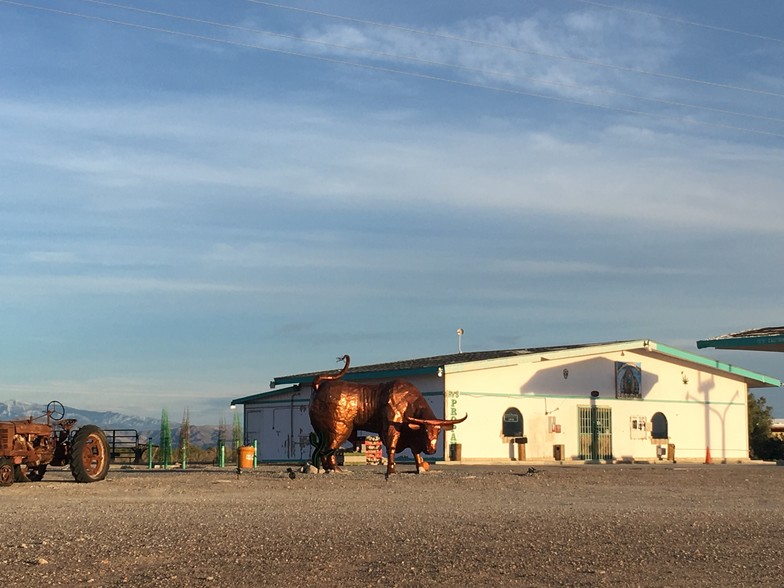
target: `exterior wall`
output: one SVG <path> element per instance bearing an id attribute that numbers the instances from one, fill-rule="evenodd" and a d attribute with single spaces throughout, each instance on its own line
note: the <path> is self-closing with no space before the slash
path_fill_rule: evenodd
<path id="1" fill-rule="evenodd" d="M 244 404 L 244 420 L 245 442 L 251 444 L 255 439 L 258 443 L 258 462 L 303 462 L 310 459 L 312 450 L 308 437 L 312 431 L 308 409 L 310 397 L 310 385 L 303 385 L 299 391 L 279 394 L 271 392 L 268 397 Z M 444 403 L 443 380 L 433 375 L 425 375 L 405 378 L 416 386 L 423 394 L 438 418 L 444 415 Z M 431 459 L 444 460 L 444 444 L 442 435 L 436 454 L 427 457 Z M 413 458 L 410 451 L 406 450 L 397 456 L 402 461 Z M 386 380 L 363 380 L 363 382 L 372 383 Z"/>
<path id="2" fill-rule="evenodd" d="M 467 412 L 469 419 L 446 436 L 450 443 L 460 443 L 463 460 L 514 460 L 518 455 L 518 449 L 511 438 L 502 437 L 502 416 L 509 407 L 517 408 L 524 416 L 525 460 L 553 460 L 554 445 L 563 445 L 565 461 L 582 460 L 578 415 L 580 407 L 611 410 L 611 459 L 653 461 L 666 456 L 668 445 L 674 444 L 676 460 L 704 462 L 708 449 L 713 461 L 734 461 L 748 459 L 747 416 L 747 386 L 741 378 L 652 352 L 628 351 L 529 363 L 514 358 L 448 367 L 444 379 L 448 409 L 461 416 Z M 616 399 L 615 362 L 639 364 L 642 374 L 639 399 Z M 649 425 L 655 413 L 661 413 L 667 418 L 668 438 L 653 440 Z M 590 396 L 595 389 L 599 396 Z"/>
<path id="3" fill-rule="evenodd" d="M 244 408 L 245 420 L 245 442 L 252 444 L 254 440 L 258 442 L 258 454 L 257 458 L 259 462 L 280 462 L 305 461 L 309 459 L 312 451 L 309 441 L 309 435 L 312 430 L 307 409 L 310 396 L 310 388 L 304 388 L 295 392 L 273 395 L 269 398 L 246 404 Z"/>

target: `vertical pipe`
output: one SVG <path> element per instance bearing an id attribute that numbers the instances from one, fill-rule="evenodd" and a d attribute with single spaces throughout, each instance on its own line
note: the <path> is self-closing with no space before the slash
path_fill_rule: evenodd
<path id="1" fill-rule="evenodd" d="M 258 441 L 254 439 L 253 444 L 254 449 L 253 462 L 253 467 L 256 468 L 258 464 Z"/>
<path id="2" fill-rule="evenodd" d="M 182 469 L 185 470 L 187 466 L 187 445 L 184 445 L 181 450 L 182 452 Z"/>
<path id="3" fill-rule="evenodd" d="M 148 440 L 148 449 L 147 447 L 148 455 L 148 469 L 153 469 L 153 449 L 152 440 L 150 437 Z"/>
<path id="4" fill-rule="evenodd" d="M 219 444 L 219 464 L 218 464 L 221 468 L 225 467 L 225 444 L 222 440 Z"/>

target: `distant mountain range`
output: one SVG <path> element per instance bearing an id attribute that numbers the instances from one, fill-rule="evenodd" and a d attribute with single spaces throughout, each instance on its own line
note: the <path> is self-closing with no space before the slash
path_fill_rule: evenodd
<path id="1" fill-rule="evenodd" d="M 160 440 L 160 433 L 161 421 L 157 419 L 131 416 L 109 411 L 91 411 L 65 406 L 65 418 L 72 418 L 77 419 L 77 427 L 87 424 L 93 424 L 100 427 L 105 431 L 124 429 L 130 429 L 138 431 L 141 443 L 145 443 L 151 438 L 154 444 L 158 444 Z M 0 421 L 22 419 L 32 416 L 36 417 L 44 415 L 46 411 L 46 405 L 9 400 L 0 404 Z M 220 427 L 211 425 L 198 426 L 190 425 L 190 442 L 192 446 L 208 448 L 217 446 Z M 175 446 L 178 442 L 181 423 L 170 422 L 172 440 Z M 231 436 L 230 425 L 226 433 L 229 438 Z"/>

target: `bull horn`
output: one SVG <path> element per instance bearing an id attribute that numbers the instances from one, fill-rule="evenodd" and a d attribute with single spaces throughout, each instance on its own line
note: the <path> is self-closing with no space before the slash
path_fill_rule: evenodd
<path id="1" fill-rule="evenodd" d="M 463 422 L 467 419 L 468 415 L 466 414 L 463 418 L 454 420 L 440 419 L 420 419 L 413 417 L 405 417 L 403 422 L 422 425 L 426 425 L 446 427 L 450 427 Z"/>

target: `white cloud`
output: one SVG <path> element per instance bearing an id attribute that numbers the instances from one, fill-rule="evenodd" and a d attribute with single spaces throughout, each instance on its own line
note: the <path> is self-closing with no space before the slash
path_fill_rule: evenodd
<path id="1" fill-rule="evenodd" d="M 65 107 L 44 103 L 12 104 L 9 113 L 26 111 L 21 124 L 5 118 L 8 140 L 18 147 L 1 155 L 0 166 L 21 162 L 59 175 L 59 182 L 81 187 L 79 199 L 98 210 L 138 210 L 184 206 L 194 198 L 221 201 L 224 195 L 259 200 L 280 197 L 372 207 L 374 203 L 428 203 L 445 207 L 495 209 L 515 214 L 542 212 L 668 224 L 693 230 L 724 229 L 777 231 L 784 204 L 779 197 L 784 180 L 781 149 L 687 135 L 688 129 L 663 132 L 629 123 L 577 134 L 570 129 L 528 130 L 526 120 L 508 120 L 501 126 L 493 118 L 448 129 L 422 120 L 408 122 L 403 133 L 394 120 L 335 112 L 325 119 L 311 106 L 191 100 L 151 107 L 104 107 L 96 117 L 117 122 L 110 130 L 99 131 L 88 118 L 92 105 Z M 44 133 L 29 122 L 51 114 Z M 202 115 L 207 108 L 213 113 L 208 122 Z M 75 121 L 85 121 L 81 131 Z"/>
<path id="2" fill-rule="evenodd" d="M 26 260 L 33 263 L 50 264 L 58 265 L 63 264 L 68 265 L 73 264 L 78 262 L 78 258 L 73 252 L 67 251 L 32 251 L 25 256 Z"/>

